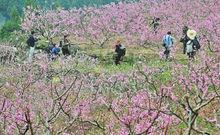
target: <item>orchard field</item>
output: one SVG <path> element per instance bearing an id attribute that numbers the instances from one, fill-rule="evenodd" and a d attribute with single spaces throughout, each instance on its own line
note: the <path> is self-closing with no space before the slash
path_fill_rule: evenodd
<path id="1" fill-rule="evenodd" d="M 92 7 L 74 8 L 66 10 L 61 8 L 49 10 L 28 6 L 24 10 L 24 14 L 21 20 L 21 30 L 14 31 L 12 40 L 1 42 L 0 49 L 0 135 L 128 135 L 220 135 L 220 0 L 140 0 L 140 1 L 112 3 L 98 7 Z M 182 53 L 183 45 L 179 41 L 182 35 L 182 29 L 185 25 L 197 32 L 201 47 L 197 52 L 194 60 L 189 60 L 187 56 Z M 61 56 L 53 61 L 49 59 L 47 54 L 42 50 L 47 46 L 47 42 L 51 37 L 56 44 L 64 35 L 68 35 L 71 42 L 71 57 Z M 27 62 L 28 47 L 26 43 L 27 36 L 31 31 L 35 31 L 37 36 L 41 40 L 37 42 L 35 56 L 32 63 Z M 168 61 L 163 58 L 162 38 L 170 30 L 175 39 L 171 54 L 172 58 Z M 122 63 L 116 66 L 113 60 L 115 40 L 121 39 L 126 48 L 126 54 Z M 153 18 L 160 18 L 158 28 L 154 28 L 152 22 Z"/>

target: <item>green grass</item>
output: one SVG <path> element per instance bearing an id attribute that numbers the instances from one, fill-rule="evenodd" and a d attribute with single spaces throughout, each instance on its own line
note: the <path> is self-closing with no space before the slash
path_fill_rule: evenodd
<path id="1" fill-rule="evenodd" d="M 178 63 L 179 64 L 187 65 L 188 61 L 187 57 L 184 55 L 180 53 L 175 56 L 175 60 L 169 61 L 161 60 L 156 52 L 151 49 L 147 49 L 142 47 L 127 47 L 126 54 L 121 64 L 116 66 L 113 60 L 114 48 L 107 48 L 92 47 L 88 48 L 82 48 L 83 50 L 86 54 L 98 57 L 99 63 L 94 67 L 87 67 L 86 65 L 80 64 L 76 68 L 83 72 L 88 72 L 103 73 L 101 72 L 109 73 L 122 72 L 127 73 L 135 69 L 136 66 L 140 61 L 150 67 L 155 68 L 160 68 L 165 69 L 163 73 L 157 76 L 157 79 L 159 79 L 163 82 L 168 82 L 171 77 L 171 73 L 170 68 L 174 62 Z"/>

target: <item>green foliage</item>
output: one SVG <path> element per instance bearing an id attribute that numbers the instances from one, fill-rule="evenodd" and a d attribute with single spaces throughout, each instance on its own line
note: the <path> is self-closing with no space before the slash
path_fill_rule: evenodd
<path id="1" fill-rule="evenodd" d="M 106 4 L 113 2 L 117 2 L 120 0 L 63 0 L 62 2 L 63 6 L 67 8 L 72 7 L 77 7 L 90 6 L 94 6 L 94 5 L 98 6 Z"/>
<path id="2" fill-rule="evenodd" d="M 55 8 L 59 8 L 63 6 L 62 5 L 61 0 L 55 0 L 55 5 L 54 3 Z"/>
<path id="3" fill-rule="evenodd" d="M 37 0 L 24 0 L 24 7 L 30 6 L 36 8 L 37 6 Z"/>
<path id="4" fill-rule="evenodd" d="M 131 65 L 135 64 L 135 61 L 139 60 L 133 55 L 129 55 L 128 57 L 128 55 L 124 57 L 124 62 L 126 62 Z"/>
<path id="5" fill-rule="evenodd" d="M 16 6 L 17 10 L 18 8 L 19 13 L 22 13 L 24 7 L 29 6 L 35 7 L 33 8 L 40 7 L 46 9 L 53 9 L 61 7 L 63 7 L 67 9 L 74 7 L 78 7 L 76 8 L 87 6 L 92 6 L 96 5 L 98 6 L 106 4 L 113 2 L 117 2 L 122 0 L 0 0 L 0 13 L 5 17 L 8 19 L 10 18 L 10 12 L 13 6 Z"/>
<path id="6" fill-rule="evenodd" d="M 1 27 L 4 23 L 5 22 L 5 18 L 0 12 L 0 29 Z"/>
<path id="7" fill-rule="evenodd" d="M 183 129 L 187 127 L 186 124 L 182 122 L 183 123 L 178 124 L 178 126 L 176 127 Z"/>
<path id="8" fill-rule="evenodd" d="M 17 6 L 13 6 L 10 13 L 10 18 L 12 21 L 16 21 L 19 22 L 19 13 L 16 7 Z"/>
<path id="9" fill-rule="evenodd" d="M 10 15 L 12 10 L 12 8 L 16 7 L 16 9 L 17 9 L 19 13 L 21 13 L 23 9 L 23 2 L 24 4 L 23 0 L 0 0 L 0 12 L 5 18 L 10 19 Z"/>
<path id="10" fill-rule="evenodd" d="M 36 49 L 39 49 L 44 50 L 47 46 L 47 44 L 46 39 L 42 39 L 38 41 L 36 47 Z"/>
<path id="11" fill-rule="evenodd" d="M 0 39 L 9 39 L 11 35 L 12 32 L 16 30 L 19 30 L 20 29 L 20 25 L 21 21 L 20 20 L 19 13 L 16 7 L 15 6 L 11 9 L 10 16 L 10 20 L 6 21 L 6 22 L 3 26 L 0 31 Z"/>
<path id="12" fill-rule="evenodd" d="M 18 22 L 16 21 L 8 20 L 10 21 L 8 21 L 5 23 L 0 31 L 0 39 L 9 39 L 10 36 L 13 31 L 21 29 L 20 28 L 20 26 Z"/>

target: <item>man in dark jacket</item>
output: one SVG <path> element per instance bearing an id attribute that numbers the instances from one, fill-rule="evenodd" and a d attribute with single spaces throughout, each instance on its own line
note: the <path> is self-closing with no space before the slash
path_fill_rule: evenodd
<path id="1" fill-rule="evenodd" d="M 28 46 L 30 47 L 29 51 L 28 62 L 31 63 L 33 58 L 35 48 L 35 44 L 38 40 L 38 39 L 34 37 L 34 33 L 36 32 L 32 31 L 30 36 L 29 37 L 27 41 Z"/>
<path id="2" fill-rule="evenodd" d="M 183 54 L 186 54 L 186 45 L 189 40 L 190 40 L 187 36 L 187 31 L 189 30 L 188 26 L 184 26 L 183 31 L 183 35 L 181 39 L 180 38 L 180 42 L 184 43 L 183 44 Z"/>
<path id="3" fill-rule="evenodd" d="M 68 35 L 65 35 L 63 39 L 60 43 L 60 48 L 61 46 L 63 55 L 68 56 L 70 55 L 70 49 L 69 51 L 70 41 L 67 39 Z"/>
<path id="4" fill-rule="evenodd" d="M 153 25 L 153 28 L 156 35 L 157 32 L 157 28 L 158 30 L 160 18 L 157 18 L 155 17 L 152 22 L 151 25 Z"/>

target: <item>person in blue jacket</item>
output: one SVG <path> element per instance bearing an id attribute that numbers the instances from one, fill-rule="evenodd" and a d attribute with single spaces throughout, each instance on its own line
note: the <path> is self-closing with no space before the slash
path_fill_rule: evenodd
<path id="1" fill-rule="evenodd" d="M 56 59 L 59 55 L 60 49 L 58 46 L 59 45 L 53 44 L 53 47 L 51 51 L 52 56 L 52 60 Z"/>
<path id="2" fill-rule="evenodd" d="M 171 36 L 171 32 L 169 31 L 170 32 L 166 32 L 168 33 L 164 36 L 162 42 L 163 40 L 163 45 L 165 48 L 164 54 L 165 54 L 167 60 L 170 56 L 170 53 L 171 49 L 173 46 L 174 40 L 173 42 L 174 38 Z"/>

